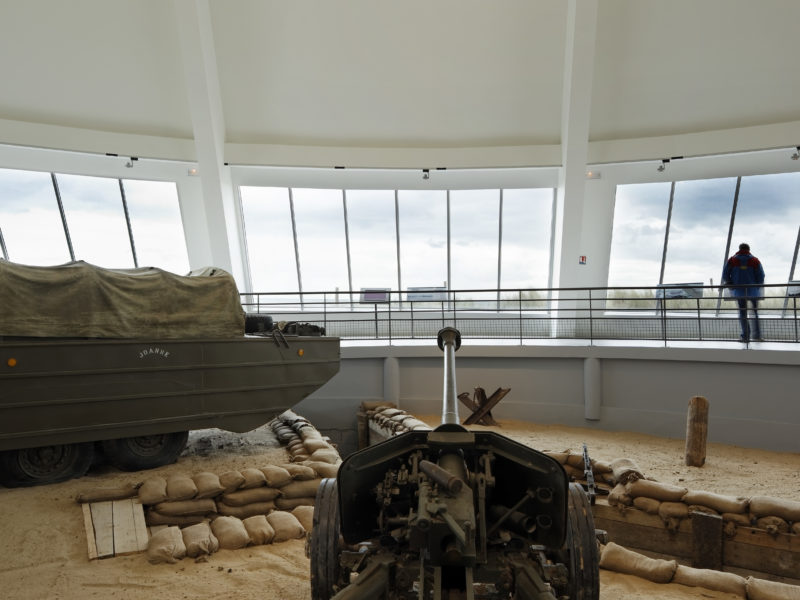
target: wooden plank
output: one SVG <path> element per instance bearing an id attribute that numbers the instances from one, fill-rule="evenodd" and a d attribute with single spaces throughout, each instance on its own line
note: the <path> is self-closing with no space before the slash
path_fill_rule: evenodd
<path id="1" fill-rule="evenodd" d="M 111 503 L 112 507 L 112 527 L 114 539 L 114 556 L 121 556 L 142 550 L 137 530 L 137 524 L 134 514 L 136 506 L 141 511 L 143 506 L 137 502 L 134 506 L 133 499 L 129 498 L 125 500 L 115 500 Z M 143 548 L 147 548 L 146 540 Z M 144 512 L 141 517 L 144 519 Z"/>
<path id="2" fill-rule="evenodd" d="M 690 515 L 692 534 L 692 567 L 703 569 L 723 570 L 723 520 L 721 516 L 699 512 L 695 512 Z"/>
<path id="3" fill-rule="evenodd" d="M 143 507 L 138 499 L 133 499 L 134 523 L 138 548 L 139 551 L 145 551 L 147 548 L 149 537 L 145 520 Z"/>
<path id="4" fill-rule="evenodd" d="M 90 507 L 92 520 L 95 536 L 98 558 L 110 557 L 114 555 L 113 518 L 113 510 L 111 501 L 104 501 L 106 502 L 90 503 Z"/>
<path id="5" fill-rule="evenodd" d="M 94 527 L 91 512 L 90 506 L 87 502 L 82 505 L 84 524 L 88 548 L 88 557 L 90 561 L 98 558 Z"/>

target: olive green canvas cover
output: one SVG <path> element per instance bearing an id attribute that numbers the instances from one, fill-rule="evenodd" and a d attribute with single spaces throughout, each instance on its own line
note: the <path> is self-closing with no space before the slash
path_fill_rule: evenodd
<path id="1" fill-rule="evenodd" d="M 120 269 L 105 269 L 80 261 L 57 266 L 28 266 L 0 260 L 0 336 L 119 338 L 215 338 L 244 336 L 244 315 L 235 281 L 229 273 L 217 268 L 206 268 L 182 277 L 156 268 Z"/>

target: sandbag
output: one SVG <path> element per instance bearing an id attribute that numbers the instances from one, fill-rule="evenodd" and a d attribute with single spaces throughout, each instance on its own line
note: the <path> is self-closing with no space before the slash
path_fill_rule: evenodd
<path id="1" fill-rule="evenodd" d="M 752 526 L 750 515 L 748 514 L 728 513 L 722 513 L 723 521 L 727 522 L 731 522 L 736 525 L 747 526 Z"/>
<path id="2" fill-rule="evenodd" d="M 322 479 L 311 479 L 313 480 L 294 481 L 281 487 L 280 490 L 280 496 L 283 498 L 294 498 L 315 497 L 320 483 Z"/>
<path id="3" fill-rule="evenodd" d="M 592 469 L 595 474 L 614 473 L 609 463 L 604 461 L 596 460 L 592 460 Z"/>
<path id="4" fill-rule="evenodd" d="M 283 511 L 290 511 L 299 506 L 313 506 L 315 502 L 315 497 L 291 498 L 285 498 L 279 497 L 274 501 L 276 509 Z"/>
<path id="5" fill-rule="evenodd" d="M 746 591 L 748 600 L 800 600 L 800 586 L 797 586 L 749 577 L 746 580 Z"/>
<path id="6" fill-rule="evenodd" d="M 633 498 L 633 506 L 649 514 L 658 515 L 661 501 L 644 496 Z"/>
<path id="7" fill-rule="evenodd" d="M 563 452 L 544 452 L 548 456 L 563 465 L 566 464 L 569 455 L 569 451 L 565 451 Z"/>
<path id="8" fill-rule="evenodd" d="M 192 478 L 184 474 L 174 474 L 167 477 L 167 500 L 171 502 L 189 500 L 195 497 L 197 493 L 197 488 Z"/>
<path id="9" fill-rule="evenodd" d="M 238 471 L 233 470 L 222 473 L 219 477 L 220 483 L 223 487 L 225 492 L 232 492 L 237 490 L 245 481 L 245 477 Z"/>
<path id="10" fill-rule="evenodd" d="M 671 581 L 677 568 L 677 562 L 673 560 L 653 559 L 626 549 L 610 541 L 602 550 L 599 566 L 609 570 L 634 575 L 658 583 L 667 583 Z"/>
<path id="11" fill-rule="evenodd" d="M 693 513 L 697 512 L 712 515 L 718 515 L 719 513 L 712 508 L 702 505 L 687 505 L 688 507 L 689 513 Z"/>
<path id="12" fill-rule="evenodd" d="M 272 543 L 275 535 L 275 531 L 268 521 L 265 515 L 261 514 L 246 518 L 242 521 L 249 536 L 251 544 L 258 545 L 263 545 Z"/>
<path id="13" fill-rule="evenodd" d="M 303 441 L 303 445 L 309 454 L 321 449 L 332 449 L 332 447 L 329 443 L 325 441 L 320 438 L 309 438 Z"/>
<path id="14" fill-rule="evenodd" d="M 566 458 L 566 464 L 576 469 L 580 469 L 582 472 L 585 468 L 585 464 L 584 459 L 582 454 L 576 454 L 570 453 Z"/>
<path id="15" fill-rule="evenodd" d="M 165 478 L 156 476 L 146 479 L 142 484 L 138 491 L 138 498 L 140 503 L 144 505 L 154 505 L 167 499 L 167 482 Z"/>
<path id="16" fill-rule="evenodd" d="M 688 518 L 689 513 L 688 506 L 681 502 L 661 502 L 658 509 L 658 513 L 661 518 L 666 520 L 671 518 L 680 519 Z"/>
<path id="17" fill-rule="evenodd" d="M 268 465 L 260 469 L 260 470 L 267 486 L 274 488 L 279 488 L 291 482 L 292 480 L 292 476 L 287 469 L 276 465 Z"/>
<path id="18" fill-rule="evenodd" d="M 301 524 L 306 532 L 311 532 L 313 527 L 313 522 L 314 506 L 301 505 L 294 508 L 291 512 L 298 520 Z"/>
<path id="19" fill-rule="evenodd" d="M 246 546 L 250 543 L 250 538 L 241 519 L 231 516 L 219 516 L 211 522 L 211 528 L 212 532 L 219 542 L 219 547 L 223 549 L 238 549 Z"/>
<path id="20" fill-rule="evenodd" d="M 184 544 L 181 531 L 177 526 L 171 526 L 157 532 L 149 539 L 146 552 L 147 559 L 151 564 L 166 563 L 174 564 L 186 556 L 186 547 Z"/>
<path id="21" fill-rule="evenodd" d="M 203 515 L 216 512 L 216 505 L 213 499 L 195 499 L 176 502 L 162 502 L 154 505 L 154 509 L 158 512 L 164 515 Z"/>
<path id="22" fill-rule="evenodd" d="M 294 454 L 290 457 L 291 462 L 299 462 L 301 463 L 309 460 L 310 458 L 309 454 L 305 452 L 301 452 L 301 453 Z"/>
<path id="23" fill-rule="evenodd" d="M 229 506 L 244 506 L 249 504 L 272 501 L 279 496 L 281 492 L 277 488 L 267 487 L 258 487 L 260 488 L 243 489 L 227 494 L 220 496 L 219 500 Z"/>
<path id="24" fill-rule="evenodd" d="M 260 469 L 254 468 L 245 468 L 240 471 L 245 481 L 240 485 L 239 489 L 250 489 L 260 487 L 266 485 L 266 480 L 264 474 Z"/>
<path id="25" fill-rule="evenodd" d="M 793 534 L 797 534 L 800 535 L 800 522 L 796 522 L 792 524 L 791 530 Z"/>
<path id="26" fill-rule="evenodd" d="M 96 488 L 87 492 L 79 493 L 76 498 L 76 502 L 81 503 L 87 503 L 118 500 L 137 497 L 141 483 L 128 483 L 119 487 L 111 488 Z"/>
<path id="27" fill-rule="evenodd" d="M 633 500 L 627 492 L 627 487 L 621 483 L 615 486 L 610 492 L 608 498 L 608 504 L 612 506 L 623 507 L 632 506 Z"/>
<path id="28" fill-rule="evenodd" d="M 635 462 L 630 459 L 624 458 L 616 459 L 609 464 L 616 482 L 619 483 L 625 484 L 631 481 L 644 478 L 643 474 L 639 469 Z"/>
<path id="29" fill-rule="evenodd" d="M 218 514 L 225 516 L 230 516 L 242 519 L 261 514 L 264 515 L 272 511 L 276 506 L 274 501 L 252 503 L 242 506 L 230 506 L 219 500 L 216 504 Z"/>
<path id="30" fill-rule="evenodd" d="M 759 517 L 756 521 L 755 527 L 766 530 L 769 534 L 785 533 L 789 533 L 789 526 L 788 522 L 781 518 L 776 516 Z"/>
<path id="31" fill-rule="evenodd" d="M 219 549 L 219 542 L 212 532 L 208 522 L 205 521 L 185 528 L 181 530 L 184 544 L 186 548 L 186 556 L 193 558 L 214 553 Z"/>
<path id="32" fill-rule="evenodd" d="M 323 449 L 317 450 L 310 454 L 310 460 L 331 463 L 329 464 L 333 464 L 340 460 L 340 457 L 337 451 L 332 448 L 327 449 Z"/>
<path id="33" fill-rule="evenodd" d="M 192 478 L 197 489 L 196 499 L 202 499 L 213 498 L 221 494 L 225 489 L 223 485 L 221 484 L 219 476 L 210 472 L 203 472 L 194 474 Z"/>
<path id="34" fill-rule="evenodd" d="M 634 498 L 643 496 L 663 501 L 674 502 L 680 501 L 687 492 L 687 488 L 645 479 L 638 479 L 627 484 L 627 490 L 629 495 Z"/>
<path id="35" fill-rule="evenodd" d="M 731 573 L 718 571 L 707 569 L 697 569 L 679 564 L 673 577 L 672 582 L 691 587 L 701 587 L 710 590 L 733 594 L 743 598 L 746 597 L 746 581 L 744 577 Z"/>
<path id="36" fill-rule="evenodd" d="M 267 520 L 274 530 L 275 534 L 272 542 L 277 543 L 290 540 L 302 538 L 305 534 L 305 530 L 300 522 L 291 512 L 283 511 L 275 511 L 267 515 Z"/>
<path id="37" fill-rule="evenodd" d="M 164 515 L 154 510 L 150 509 L 145 514 L 145 522 L 147 526 L 165 525 L 183 527 L 194 525 L 207 519 L 208 515 L 204 514 L 194 515 Z"/>
<path id="38" fill-rule="evenodd" d="M 773 516 L 777 516 L 787 521 L 795 522 L 800 521 L 800 501 L 795 501 L 769 497 L 761 496 L 755 496 L 750 498 L 750 512 L 757 517 Z"/>
<path id="39" fill-rule="evenodd" d="M 747 498 L 729 496 L 703 491 L 698 491 L 688 490 L 683 498 L 683 502 L 690 505 L 700 505 L 709 507 L 720 513 L 728 513 L 743 514 L 748 511 L 749 502 Z"/>
<path id="40" fill-rule="evenodd" d="M 280 466 L 283 468 L 289 473 L 293 480 L 297 480 L 301 481 L 315 479 L 317 475 L 313 468 L 304 465 L 296 464 L 286 464 Z"/>
<path id="41" fill-rule="evenodd" d="M 323 478 L 336 478 L 338 474 L 339 464 L 334 464 L 317 461 L 307 461 L 302 464 L 313 469 L 317 475 Z"/>

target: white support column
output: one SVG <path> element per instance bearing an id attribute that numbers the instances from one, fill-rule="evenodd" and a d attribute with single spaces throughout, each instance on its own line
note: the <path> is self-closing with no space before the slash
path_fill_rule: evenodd
<path id="1" fill-rule="evenodd" d="M 579 263 L 579 256 L 588 254 L 582 247 L 582 234 L 591 103 L 591 96 L 594 62 L 598 4 L 597 0 L 568 0 L 568 12 L 562 104 L 562 124 L 561 131 L 562 165 L 559 174 L 555 220 L 556 220 L 553 270 L 553 287 L 576 287 L 585 285 Z"/>
<path id="2" fill-rule="evenodd" d="M 187 231 L 187 240 L 205 233 L 210 247 L 208 254 L 190 254 L 191 267 L 214 266 L 225 269 L 232 273 L 241 289 L 248 289 L 238 206 L 231 179 L 230 168 L 224 165 L 225 130 L 209 4 L 208 0 L 173 0 L 180 42 L 189 105 L 193 126 L 200 184 L 200 195 L 182 199 L 182 208 L 194 216 L 191 223 L 192 230 Z M 213 261 L 211 265 L 194 263 L 198 259 Z M 187 187 L 186 192 L 192 194 L 192 189 Z"/>

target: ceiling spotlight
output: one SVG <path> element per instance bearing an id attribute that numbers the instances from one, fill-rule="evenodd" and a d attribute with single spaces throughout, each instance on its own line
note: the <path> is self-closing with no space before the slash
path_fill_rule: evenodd
<path id="1" fill-rule="evenodd" d="M 657 167 L 657 171 L 660 172 L 664 172 L 666 168 L 667 163 L 669 163 L 671 159 L 662 159 L 661 164 Z"/>
<path id="2" fill-rule="evenodd" d="M 430 174 L 429 169 L 423 169 L 422 172 L 422 179 L 426 180 L 430 179 Z"/>
<path id="3" fill-rule="evenodd" d="M 790 156 L 792 160 L 796 160 L 800 159 L 800 146 L 798 146 L 796 148 L 796 152 Z"/>
<path id="4" fill-rule="evenodd" d="M 130 168 L 132 168 L 134 166 L 134 162 L 138 161 L 138 157 L 130 157 L 130 159 L 125 163 L 125 167 Z"/>

